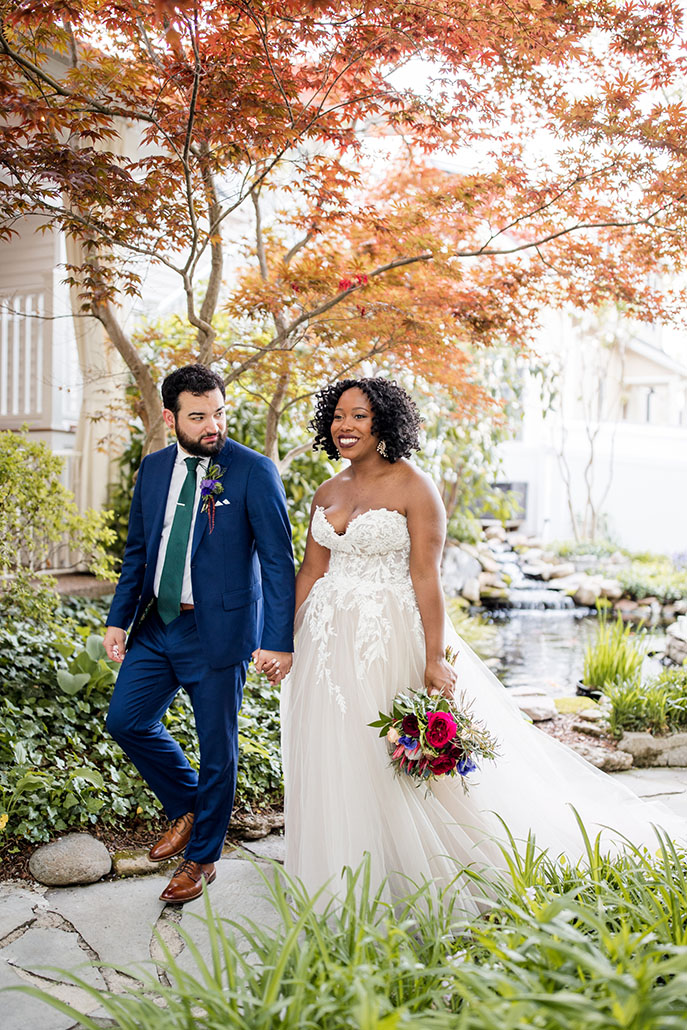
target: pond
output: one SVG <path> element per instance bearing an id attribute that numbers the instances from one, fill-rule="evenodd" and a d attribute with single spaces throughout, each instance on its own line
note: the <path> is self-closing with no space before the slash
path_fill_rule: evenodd
<path id="1" fill-rule="evenodd" d="M 499 634 L 499 649 L 495 658 L 489 661 L 489 665 L 507 688 L 524 687 L 542 689 L 551 696 L 574 695 L 577 680 L 581 678 L 585 646 L 594 638 L 598 616 L 588 614 L 588 609 L 543 610 L 539 609 L 512 609 L 505 612 L 492 612 L 492 621 Z M 663 637 L 660 631 L 649 633 L 650 651 L 660 646 Z"/>

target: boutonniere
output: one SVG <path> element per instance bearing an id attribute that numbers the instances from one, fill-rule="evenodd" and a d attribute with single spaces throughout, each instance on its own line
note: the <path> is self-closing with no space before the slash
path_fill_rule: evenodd
<path id="1" fill-rule="evenodd" d="M 200 492 L 202 501 L 201 508 L 201 512 L 207 512 L 208 516 L 209 529 L 212 533 L 214 526 L 216 497 L 220 495 L 223 491 L 223 487 L 220 481 L 225 472 L 225 468 L 217 464 L 209 464 L 205 477 L 201 481 L 201 488 Z"/>

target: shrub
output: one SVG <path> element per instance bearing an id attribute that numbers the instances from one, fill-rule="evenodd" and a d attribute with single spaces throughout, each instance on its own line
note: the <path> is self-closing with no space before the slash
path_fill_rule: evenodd
<path id="1" fill-rule="evenodd" d="M 81 552 L 93 572 L 105 578 L 113 578 L 112 565 L 106 550 L 114 541 L 114 534 L 108 526 L 110 513 L 90 510 L 83 515 L 77 510 L 73 496 L 60 482 L 63 460 L 54 455 L 46 444 L 28 439 L 28 434 L 3 431 L 0 435 L 0 544 L 0 574 L 13 576 L 23 590 L 27 590 L 27 577 L 30 572 L 45 565 L 50 566 L 52 549 L 63 541 L 67 541 L 70 548 Z"/>
<path id="2" fill-rule="evenodd" d="M 118 665 L 107 660 L 101 641 L 107 602 L 73 602 L 56 603 L 52 620 L 46 624 L 20 618 L 6 619 L 0 629 L 0 782 L 3 800 L 0 812 L 6 838 L 35 842 L 47 840 L 56 832 L 91 823 L 153 822 L 161 815 L 159 804 L 121 750 L 103 728 Z M 278 689 L 251 676 L 240 718 L 241 763 L 237 796 L 237 805 L 261 805 L 282 799 L 278 717 Z M 197 764 L 197 740 L 190 700 L 181 690 L 165 719 L 191 760 Z"/>
<path id="3" fill-rule="evenodd" d="M 617 577 L 625 593 L 636 599 L 655 597 L 662 603 L 668 603 L 687 597 L 687 570 L 677 568 L 667 559 L 654 559 L 650 561 L 635 561 L 627 568 L 620 570 Z"/>
<path id="4" fill-rule="evenodd" d="M 636 681 L 639 676 L 644 655 L 645 646 L 632 632 L 631 626 L 624 624 L 620 616 L 613 622 L 608 621 L 605 612 L 600 613 L 594 640 L 585 647 L 583 669 L 583 682 L 586 686 L 605 691 L 609 685 Z"/>
<path id="5" fill-rule="evenodd" d="M 609 724 L 612 734 L 618 738 L 626 731 L 648 731 L 655 735 L 681 731 L 687 729 L 687 667 L 665 670 L 644 684 L 634 683 L 620 683 L 605 691 L 610 702 Z"/>

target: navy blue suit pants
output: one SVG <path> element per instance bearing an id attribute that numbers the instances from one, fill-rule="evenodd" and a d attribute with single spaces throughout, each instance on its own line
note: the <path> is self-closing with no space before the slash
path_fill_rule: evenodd
<path id="1" fill-rule="evenodd" d="M 193 830 L 184 858 L 203 863 L 215 862 L 220 856 L 231 813 L 235 793 L 238 757 L 238 716 L 248 664 L 243 662 L 221 669 L 211 668 L 204 657 L 198 636 L 193 609 L 182 613 L 166 626 L 153 608 L 136 634 L 121 666 L 109 708 L 106 727 L 125 752 L 161 802 L 168 818 L 173 820 L 190 811 L 194 812 Z M 193 707 L 200 748 L 200 769 L 198 773 L 191 767 L 180 746 L 162 724 L 161 720 L 181 686 L 187 690 Z"/>

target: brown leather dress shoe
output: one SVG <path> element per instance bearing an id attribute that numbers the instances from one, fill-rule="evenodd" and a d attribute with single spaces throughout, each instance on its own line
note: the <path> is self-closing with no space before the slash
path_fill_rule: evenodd
<path id="1" fill-rule="evenodd" d="M 149 861 L 161 862 L 183 853 L 189 841 L 192 830 L 194 817 L 192 811 L 176 819 L 162 837 L 150 850 L 148 854 Z"/>
<path id="2" fill-rule="evenodd" d="M 215 880 L 216 876 L 215 864 L 211 863 L 203 864 L 188 860 L 184 860 L 177 868 L 170 882 L 161 894 L 159 899 L 169 903 L 182 904 L 198 897 L 202 894 L 203 882 L 210 884 Z"/>

